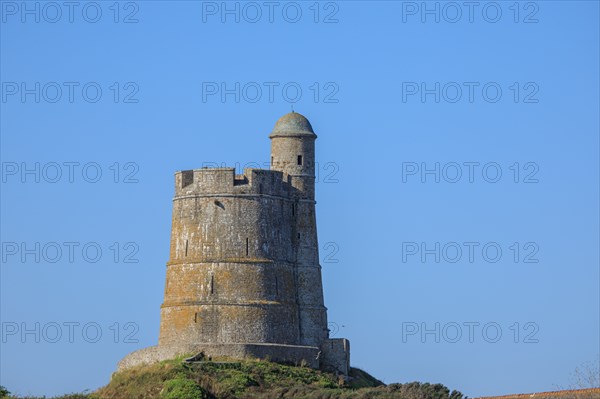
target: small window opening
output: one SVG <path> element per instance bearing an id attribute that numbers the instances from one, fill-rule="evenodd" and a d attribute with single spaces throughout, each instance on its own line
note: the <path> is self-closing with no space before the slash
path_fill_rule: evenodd
<path id="1" fill-rule="evenodd" d="M 195 311 L 194 318 L 194 323 L 197 323 L 198 315 L 197 311 L 196 313 Z"/>
<path id="2" fill-rule="evenodd" d="M 271 166 L 275 165 L 274 164 L 274 157 L 271 157 Z"/>
<path id="3" fill-rule="evenodd" d="M 210 293 L 213 294 L 214 294 L 214 277 L 215 276 L 211 275 L 210 286 Z"/>
<path id="4" fill-rule="evenodd" d="M 302 165 L 302 160 L 303 162 L 302 155 L 298 155 L 297 159 L 297 163 L 298 165 Z"/>
<path id="5" fill-rule="evenodd" d="M 249 238 L 246 238 L 246 256 L 249 256 Z"/>
<path id="6" fill-rule="evenodd" d="M 300 233 L 297 233 L 297 237 L 299 240 L 301 236 Z"/>
<path id="7" fill-rule="evenodd" d="M 185 247 L 185 255 L 187 258 L 188 252 L 188 240 L 186 240 Z"/>
<path id="8" fill-rule="evenodd" d="M 278 296 L 278 279 L 276 275 L 275 277 L 275 282 L 276 296 Z"/>

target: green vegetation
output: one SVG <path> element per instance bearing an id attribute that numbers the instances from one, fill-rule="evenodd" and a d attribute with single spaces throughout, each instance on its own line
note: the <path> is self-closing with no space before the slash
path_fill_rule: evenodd
<path id="1" fill-rule="evenodd" d="M 182 376 L 171 380 L 166 381 L 161 392 L 161 398 L 166 399 L 206 399 L 207 397 L 205 390 L 193 381 Z"/>
<path id="2" fill-rule="evenodd" d="M 191 363 L 183 363 L 181 358 L 150 365 L 134 368 L 114 374 L 109 384 L 90 394 L 66 395 L 59 399 L 235 399 L 262 399 L 289 398 L 324 399 L 463 399 L 461 392 L 452 391 L 440 384 L 423 384 L 415 382 L 406 384 L 391 384 L 387 386 L 364 371 L 352 368 L 349 379 L 306 367 L 285 365 L 264 361 L 222 361 Z M 6 392 L 7 398 L 14 398 Z"/>

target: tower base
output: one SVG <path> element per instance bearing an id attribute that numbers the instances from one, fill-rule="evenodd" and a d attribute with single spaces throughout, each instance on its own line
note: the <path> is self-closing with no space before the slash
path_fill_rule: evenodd
<path id="1" fill-rule="evenodd" d="M 349 341 L 345 339 L 333 339 L 325 341 L 322 347 L 287 345 L 263 343 L 230 343 L 224 344 L 204 343 L 176 346 L 162 346 L 158 345 L 145 348 L 132 352 L 123 358 L 117 365 L 117 372 L 137 366 L 155 363 L 184 355 L 203 353 L 206 357 L 215 358 L 223 357 L 239 359 L 262 359 L 280 363 L 303 365 L 316 369 L 320 368 L 342 374 L 347 375 L 349 370 Z"/>

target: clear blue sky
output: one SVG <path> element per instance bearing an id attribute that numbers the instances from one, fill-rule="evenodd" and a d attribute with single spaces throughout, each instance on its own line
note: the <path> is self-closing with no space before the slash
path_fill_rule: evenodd
<path id="1" fill-rule="evenodd" d="M 421 2 L 288 2 L 238 4 L 239 15 L 225 13 L 220 2 L 183 1 L 78 2 L 70 9 L 61 3 L 27 2 L 28 13 L 20 2 L 1 1 L 1 242 L 1 310 L 2 332 L 0 384 L 19 394 L 51 395 L 96 388 L 108 382 L 118 360 L 133 350 L 156 344 L 169 244 L 174 171 L 218 163 L 233 166 L 269 162 L 269 132 L 278 118 L 293 108 L 309 118 L 316 132 L 320 178 L 317 188 L 317 212 L 326 305 L 332 329 L 352 342 L 351 362 L 387 382 L 427 381 L 444 383 L 471 396 L 543 391 L 569 385 L 570 375 L 579 364 L 599 358 L 599 7 L 597 1 L 481 2 L 473 9 L 459 3 L 426 3 L 438 15 L 425 13 Z"/>

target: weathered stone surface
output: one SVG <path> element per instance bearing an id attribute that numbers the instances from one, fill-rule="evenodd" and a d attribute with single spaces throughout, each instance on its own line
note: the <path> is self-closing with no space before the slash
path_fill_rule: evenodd
<path id="1" fill-rule="evenodd" d="M 350 350 L 350 345 L 349 340 L 342 338 L 336 339 L 329 339 L 324 342 L 321 347 L 322 351 L 321 355 L 322 357 L 321 363 L 325 369 L 337 371 L 343 374 L 347 375 L 350 369 L 350 360 L 349 356 Z"/>
<path id="2" fill-rule="evenodd" d="M 235 175 L 235 168 L 207 168 L 176 172 L 175 179 L 170 254 L 167 270 L 164 301 L 162 306 L 159 345 L 132 353 L 119 363 L 119 370 L 141 363 L 166 359 L 179 354 L 202 351 L 209 356 L 255 357 L 328 368 L 347 374 L 349 361 L 349 344 L 347 340 L 330 340 L 324 303 L 319 259 L 315 207 L 315 135 L 309 122 L 301 114 L 289 113 L 278 121 L 271 135 L 271 170 L 245 169 L 243 175 Z"/>
<path id="3" fill-rule="evenodd" d="M 145 348 L 131 353 L 121 360 L 117 366 L 117 371 L 121 371 L 131 367 L 145 364 L 149 364 L 173 358 L 177 356 L 192 353 L 204 353 L 205 357 L 215 358 L 220 357 L 245 358 L 268 359 L 272 361 L 301 365 L 305 365 L 314 368 L 319 368 L 319 348 L 312 347 L 254 343 L 256 344 L 218 344 L 167 346 L 154 346 Z"/>

